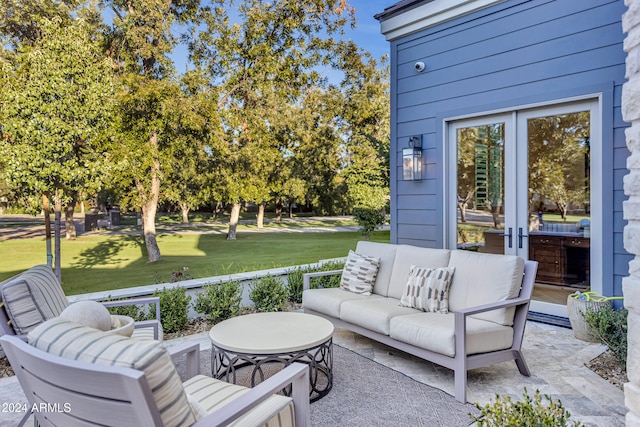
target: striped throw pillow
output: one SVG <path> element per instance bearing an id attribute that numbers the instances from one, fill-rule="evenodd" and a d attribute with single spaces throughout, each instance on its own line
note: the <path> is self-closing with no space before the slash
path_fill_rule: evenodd
<path id="1" fill-rule="evenodd" d="M 371 295 L 378 271 L 380 263 L 380 258 L 359 254 L 350 249 L 342 274 L 340 284 L 340 288 L 348 291 L 365 295 Z"/>
<path id="2" fill-rule="evenodd" d="M 28 335 L 29 343 L 39 349 L 60 357 L 102 365 L 124 367 L 143 371 L 153 395 L 154 400 L 159 410 L 164 427 L 190 426 L 196 421 L 188 403 L 186 394 L 179 376 L 166 349 L 157 341 L 137 340 L 118 335 L 110 335 L 98 330 L 59 318 L 55 318 L 45 322 L 34 329 Z"/>
<path id="3" fill-rule="evenodd" d="M 4 282 L 0 290 L 7 314 L 17 334 L 25 334 L 43 322 L 59 315 L 69 304 L 59 282 L 52 269 L 46 264 L 33 267 L 21 274 Z"/>
<path id="4" fill-rule="evenodd" d="M 428 312 L 433 312 L 445 314 L 448 313 L 448 307 L 449 291 L 453 275 L 455 271 L 455 267 L 430 268 L 423 268 L 415 266 L 411 266 L 405 290 L 398 305 L 414 308 Z"/>

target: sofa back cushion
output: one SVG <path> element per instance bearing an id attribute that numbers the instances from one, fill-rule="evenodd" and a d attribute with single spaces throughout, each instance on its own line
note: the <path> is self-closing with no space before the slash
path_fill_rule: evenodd
<path id="1" fill-rule="evenodd" d="M 380 262 L 375 282 L 373 288 L 373 293 L 378 295 L 387 296 L 388 292 L 389 283 L 396 253 L 397 245 L 364 241 L 359 241 L 355 251 L 360 254 L 379 258 Z"/>
<path id="2" fill-rule="evenodd" d="M 404 292 L 412 265 L 423 268 L 430 268 L 447 267 L 449 262 L 450 251 L 446 249 L 441 249 L 425 248 L 407 245 L 397 245 L 396 254 L 391 275 L 389 282 L 388 296 L 400 300 Z"/>
<path id="3" fill-rule="evenodd" d="M 524 260 L 520 257 L 508 255 L 489 254 L 460 250 L 453 250 L 448 265 L 456 268 L 452 281 L 449 293 L 449 310 L 454 312 L 461 309 L 505 300 L 519 296 L 524 270 Z M 506 308 L 470 316 L 480 319 L 490 321 L 510 327 L 513 323 L 515 308 Z"/>
<path id="4" fill-rule="evenodd" d="M 4 303 L 4 308 L 13 326 L 14 331 L 18 334 L 25 334 L 43 322 L 59 315 L 69 304 L 60 284 L 52 269 L 47 265 L 38 265 L 26 271 L 3 282 L 0 286 L 1 299 Z"/>
<path id="5" fill-rule="evenodd" d="M 59 318 L 55 318 L 41 324 L 28 334 L 29 343 L 39 349 L 54 355 L 69 359 L 109 366 L 123 367 L 143 371 L 165 427 L 178 426 L 189 426 L 195 422 L 195 417 L 190 408 L 182 383 L 169 354 L 159 341 L 136 340 L 118 335 L 111 335 L 93 328 Z"/>

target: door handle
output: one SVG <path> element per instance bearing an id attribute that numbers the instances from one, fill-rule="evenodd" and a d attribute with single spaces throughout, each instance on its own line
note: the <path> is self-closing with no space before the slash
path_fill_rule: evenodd
<path id="1" fill-rule="evenodd" d="M 522 249 L 523 247 L 523 240 L 521 240 L 525 237 L 530 237 L 526 234 L 523 234 L 523 228 L 521 227 L 519 227 L 518 237 L 519 239 L 519 248 Z"/>
<path id="2" fill-rule="evenodd" d="M 504 236 L 508 237 L 508 247 L 511 248 L 512 246 L 512 227 L 509 227 L 509 232 L 507 233 L 500 233 L 499 236 Z"/>

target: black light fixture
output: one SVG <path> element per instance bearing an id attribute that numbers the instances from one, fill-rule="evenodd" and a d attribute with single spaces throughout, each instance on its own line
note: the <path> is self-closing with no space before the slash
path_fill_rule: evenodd
<path id="1" fill-rule="evenodd" d="M 409 138 L 408 148 L 404 148 L 402 152 L 403 166 L 403 180 L 409 181 L 414 180 L 422 180 L 422 143 L 420 135 L 414 135 Z"/>

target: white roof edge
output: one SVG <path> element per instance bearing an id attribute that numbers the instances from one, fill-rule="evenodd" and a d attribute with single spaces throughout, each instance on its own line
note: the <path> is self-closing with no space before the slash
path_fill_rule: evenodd
<path id="1" fill-rule="evenodd" d="M 433 0 L 422 5 L 411 9 L 385 20 L 380 23 L 381 33 L 385 35 L 387 41 L 391 41 L 398 38 L 436 25 L 502 2 L 506 0 Z"/>

